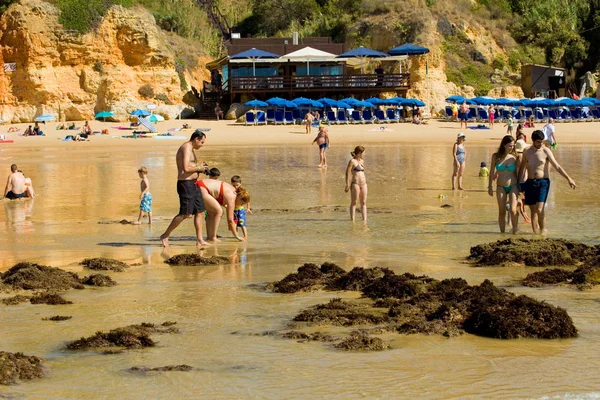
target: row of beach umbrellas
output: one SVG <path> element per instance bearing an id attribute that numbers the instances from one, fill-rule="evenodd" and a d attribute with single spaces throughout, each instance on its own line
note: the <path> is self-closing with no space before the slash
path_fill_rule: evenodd
<path id="1" fill-rule="evenodd" d="M 158 114 L 153 114 L 144 110 L 138 109 L 133 111 L 130 115 L 141 117 L 150 117 L 147 119 L 151 122 L 157 122 L 164 121 L 164 117 Z M 39 116 L 34 119 L 35 122 L 46 122 L 55 121 L 56 117 L 51 114 L 44 114 Z M 104 119 L 116 116 L 115 114 L 109 111 L 104 111 L 97 113 L 94 117 L 94 119 Z"/>
<path id="2" fill-rule="evenodd" d="M 336 100 L 329 98 L 322 98 L 318 100 L 314 100 L 302 97 L 291 100 L 287 100 L 279 97 L 275 97 L 264 101 L 254 99 L 243 104 L 249 107 L 270 107 L 293 108 L 301 107 L 318 108 L 323 108 L 327 107 L 334 108 L 344 108 L 344 109 L 361 107 L 372 108 L 379 105 L 396 106 L 424 107 L 425 103 L 417 99 L 408 99 L 397 97 L 387 99 L 371 98 L 364 100 L 360 100 L 353 98 L 347 98 L 340 100 Z"/>
<path id="3" fill-rule="evenodd" d="M 516 107 L 520 106 L 527 107 L 539 107 L 543 108 L 552 107 L 591 107 L 600 106 L 600 100 L 593 98 L 584 98 L 579 100 L 563 97 L 555 99 L 540 98 L 526 99 L 528 98 L 520 99 L 496 98 L 485 96 L 471 98 L 467 98 L 460 96 L 451 96 L 445 99 L 448 102 L 454 102 L 461 103 L 465 102 L 470 105 L 478 105 L 483 106 L 487 105 L 508 106 Z"/>
<path id="4" fill-rule="evenodd" d="M 393 48 L 386 53 L 375 50 L 362 46 L 343 53 L 338 55 L 329 54 L 335 58 L 356 58 L 360 59 L 361 72 L 363 72 L 363 63 L 366 58 L 385 58 L 389 56 L 401 56 L 420 55 L 429 53 L 429 49 L 409 43 L 402 44 L 404 45 Z M 233 55 L 229 58 L 236 60 L 237 59 L 248 59 L 252 61 L 253 65 L 253 75 L 256 75 L 255 61 L 259 59 L 270 59 L 285 58 L 289 56 L 289 55 L 280 56 L 280 55 L 255 48 L 253 48 Z"/>

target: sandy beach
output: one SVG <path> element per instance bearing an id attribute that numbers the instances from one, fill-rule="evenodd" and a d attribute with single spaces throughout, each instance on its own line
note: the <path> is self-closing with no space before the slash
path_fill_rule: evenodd
<path id="1" fill-rule="evenodd" d="M 427 125 L 417 125 L 409 123 L 333 125 L 329 127 L 332 147 L 342 144 L 351 146 L 372 143 L 408 143 L 425 145 L 447 143 L 452 144 L 458 132 L 464 132 L 467 136 L 467 143 L 487 144 L 500 139 L 507 132 L 502 123 L 496 123 L 494 130 L 480 129 L 460 129 L 458 123 L 434 120 L 430 120 Z M 206 146 L 302 145 L 311 143 L 317 131 L 314 126 L 312 135 L 306 135 L 304 126 L 292 125 L 245 126 L 241 123 L 230 121 L 171 120 L 155 123 L 158 133 L 169 133 L 175 136 L 184 136 L 188 138 L 195 128 L 209 128 Z M 126 139 L 121 137 L 132 135 L 133 130 L 116 128 L 129 127 L 129 123 L 119 123 L 96 121 L 91 121 L 92 131 L 99 132 L 108 128 L 108 134 L 95 134 L 86 142 L 78 145 L 93 147 L 104 147 L 109 148 L 131 146 L 140 147 L 171 146 L 183 141 L 175 139 L 158 141 L 154 139 Z M 7 146 L 31 148 L 53 146 L 70 146 L 77 143 L 59 141 L 65 136 L 80 131 L 59 130 L 55 128 L 63 123 L 47 122 L 42 128 L 46 137 L 26 137 L 20 136 L 30 124 L 25 123 L 0 125 L 0 134 L 7 134 L 7 138 L 15 142 L 10 144 L 0 144 L 0 148 Z M 587 144 L 600 143 L 599 122 L 572 122 L 570 123 L 555 123 L 558 144 Z M 184 124 L 191 125 L 192 130 L 177 130 Z M 8 133 L 10 126 L 16 127 L 20 132 Z M 525 128 L 525 132 L 529 137 L 534 128 Z M 539 123 L 535 129 L 541 129 L 545 124 Z M 80 121 L 75 124 L 80 128 L 84 123 Z M 137 129 L 146 131 L 143 127 Z M 480 125 L 474 123 L 469 126 Z M 388 129 L 381 130 L 382 126 Z"/>
<path id="2" fill-rule="evenodd" d="M 0 143 L 0 179 L 5 179 L 13 162 L 31 178 L 39 196 L 32 200 L 0 200 L 0 273 L 23 261 L 56 267 L 85 276 L 91 272 L 78 263 L 88 257 L 110 257 L 131 265 L 125 272 L 106 272 L 118 285 L 66 291 L 63 296 L 71 305 L 0 305 L 1 323 L 0 350 L 38 356 L 44 360 L 47 377 L 0 388 L 0 397 L 17 398 L 137 399 L 148 398 L 450 398 L 483 397 L 488 398 L 597 397 L 600 390 L 593 367 L 600 357 L 598 310 L 599 286 L 583 292 L 567 286 L 523 287 L 519 281 L 539 266 L 475 267 L 464 262 L 472 246 L 513 237 L 498 231 L 496 198 L 487 195 L 487 178 L 478 178 L 479 162 L 490 160 L 506 130 L 466 130 L 467 166 L 463 191 L 451 191 L 452 146 L 459 131 L 458 123 L 431 121 L 429 125 L 389 124 L 390 131 L 370 131 L 379 125 L 332 126 L 327 170 L 317 168 L 319 157 L 313 136 L 304 134 L 304 126 L 245 126 L 227 121 L 184 120 L 157 123 L 160 134 L 187 123 L 194 128 L 210 128 L 205 146 L 197 151 L 199 159 L 219 168 L 225 181 L 239 174 L 250 194 L 254 214 L 248 216 L 249 242 L 235 241 L 221 220 L 222 242 L 199 251 L 202 256 L 226 256 L 230 262 L 222 265 L 169 266 L 166 257 L 197 252 L 192 221 L 183 221 L 170 238 L 171 247 L 165 252 L 158 239 L 177 211 L 175 152 L 193 130 L 170 132 L 184 138 L 169 140 L 119 138 L 132 132 L 114 128 L 124 123 L 91 122 L 93 130 L 109 129 L 109 135 L 94 135 L 87 142 L 60 141 L 69 131 L 55 131 L 55 122 L 44 125 L 46 137 L 24 137 L 8 134 L 14 143 Z M 384 334 L 392 349 L 379 352 L 344 352 L 322 343 L 275 338 L 265 332 L 285 329 L 300 310 L 337 298 L 357 298 L 358 292 L 271 293 L 260 289 L 267 282 L 278 281 L 304 264 L 331 262 L 348 271 L 355 267 L 386 267 L 399 274 L 407 272 L 436 279 L 463 278 L 473 286 L 488 279 L 500 287 L 566 309 L 578 331 L 578 338 L 551 340 L 522 339 L 501 340 L 467 334 L 461 336 Z M 547 205 L 549 236 L 600 245 L 600 200 L 597 195 L 600 123 L 556 123 L 557 159 L 579 185 L 575 191 L 554 171 Z M 180 334 L 154 336 L 158 346 L 112 354 L 63 350 L 66 342 L 131 324 L 176 321 Z M 352 148 L 364 144 L 369 214 L 368 225 L 348 221 L 349 194 L 344 192 L 344 173 Z M 142 164 L 148 167 L 153 199 L 153 225 L 120 224 L 138 218 L 140 181 L 137 170 Z M 194 367 L 192 371 L 136 373 L 128 369 L 138 366 L 158 367 L 184 364 Z M 530 225 L 522 224 L 519 238 L 533 238 Z M 41 319 L 57 315 L 73 317 L 56 323 Z M 314 327 L 336 335 L 340 327 Z M 3 124 L 0 133 L 5 134 L 10 125 Z"/>

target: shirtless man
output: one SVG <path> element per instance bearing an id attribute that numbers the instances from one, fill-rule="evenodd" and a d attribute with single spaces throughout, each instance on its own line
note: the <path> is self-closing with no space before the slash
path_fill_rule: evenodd
<path id="1" fill-rule="evenodd" d="M 306 134 L 310 134 L 311 132 L 312 124 L 314 119 L 314 115 L 310 112 L 307 112 L 305 116 L 305 120 Z"/>
<path id="2" fill-rule="evenodd" d="M 328 129 L 324 126 L 319 126 L 319 132 L 317 136 L 312 143 L 316 143 L 319 147 L 320 164 L 317 166 L 320 168 L 327 168 L 326 154 L 325 153 L 329 146 L 329 142 Z"/>
<path id="3" fill-rule="evenodd" d="M 574 181 L 556 161 L 552 152 L 549 148 L 543 145 L 544 137 L 544 133 L 538 129 L 532 133 L 532 139 L 533 145 L 524 150 L 521 166 L 519 172 L 519 182 L 523 182 L 526 171 L 528 178 L 523 185 L 525 196 L 525 204 L 530 206 L 531 212 L 532 227 L 535 234 L 545 233 L 546 229 L 545 205 L 550 187 L 549 172 L 550 163 L 568 182 L 572 190 L 577 187 Z"/>
<path id="4" fill-rule="evenodd" d="M 19 171 L 16 164 L 11 164 L 11 173 L 8 177 L 4 193 L 4 197 L 12 200 L 20 198 L 25 198 L 27 194 L 26 195 L 25 179 L 24 175 Z"/>
<path id="5" fill-rule="evenodd" d="M 194 215 L 194 224 L 197 240 L 197 246 L 209 244 L 202 239 L 203 213 L 205 208 L 201 191 L 194 183 L 198 178 L 200 173 L 208 171 L 206 166 L 199 165 L 195 154 L 193 150 L 197 150 L 202 147 L 206 139 L 206 135 L 199 128 L 191 136 L 189 141 L 181 145 L 176 154 L 176 161 L 178 173 L 177 182 L 177 190 L 180 201 L 180 207 L 179 214 L 175 216 L 166 230 L 160 237 L 162 243 L 165 248 L 169 246 L 168 239 L 173 230 L 184 220 Z"/>
<path id="6" fill-rule="evenodd" d="M 467 123 L 469 115 L 470 110 L 468 105 L 467 105 L 466 101 L 463 101 L 462 105 L 460 107 L 460 126 L 461 130 L 464 122 L 465 128 L 466 130 L 467 128 Z"/>
<path id="7" fill-rule="evenodd" d="M 239 236 L 237 232 L 237 225 L 234 219 L 235 202 L 237 194 L 236 188 L 230 184 L 219 180 L 220 172 L 216 167 L 209 170 L 209 179 L 198 180 L 197 185 L 202 193 L 208 215 L 206 223 L 207 227 L 207 240 L 211 241 L 218 242 L 217 233 L 220 220 L 223 214 L 222 206 L 227 208 L 227 214 L 228 228 L 239 241 L 244 241 L 244 238 Z"/>

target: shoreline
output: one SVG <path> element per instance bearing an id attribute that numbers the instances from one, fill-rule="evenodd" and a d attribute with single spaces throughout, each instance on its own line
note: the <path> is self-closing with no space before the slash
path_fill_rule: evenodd
<path id="1" fill-rule="evenodd" d="M 296 145 L 311 144 L 318 130 L 313 126 L 311 134 L 305 134 L 303 125 L 247 126 L 227 120 L 223 121 L 209 121 L 190 119 L 165 121 L 155 124 L 159 133 L 168 133 L 181 138 L 165 140 L 157 140 L 150 138 L 127 139 L 122 137 L 134 134 L 132 129 L 116 129 L 124 123 L 94 121 L 90 121 L 93 131 L 108 130 L 109 134 L 95 134 L 82 144 L 71 141 L 60 141 L 67 135 L 77 134 L 81 130 L 56 130 L 59 123 L 51 122 L 40 126 L 46 135 L 42 137 L 28 137 L 18 136 L 31 124 L 25 123 L 0 125 L 0 133 L 14 143 L 0 143 L 0 148 L 34 148 L 50 146 L 69 146 L 106 147 L 110 148 L 127 146 L 162 147 L 178 145 L 187 140 L 195 128 L 211 128 L 207 133 L 207 146 L 229 146 Z M 458 123 L 432 120 L 426 125 L 416 125 L 408 123 L 339 125 L 328 126 L 332 146 L 341 145 L 402 143 L 413 144 L 444 144 L 451 145 L 460 131 L 466 134 L 468 144 L 494 144 L 507 134 L 503 124 L 497 124 L 493 130 L 460 129 Z M 595 122 L 572 122 L 570 123 L 555 123 L 557 142 L 561 144 L 577 145 L 582 144 L 600 144 L 600 136 L 597 132 L 599 124 Z M 193 129 L 174 131 L 185 123 L 189 124 Z M 529 142 L 534 128 L 524 128 Z M 7 132 L 10 127 L 20 128 L 20 132 Z M 535 129 L 541 129 L 544 124 L 537 124 Z M 385 126 L 387 130 L 378 130 Z"/>

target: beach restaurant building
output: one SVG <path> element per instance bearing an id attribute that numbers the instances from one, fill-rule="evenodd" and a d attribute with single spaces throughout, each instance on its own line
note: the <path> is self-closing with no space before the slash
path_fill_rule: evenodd
<path id="1" fill-rule="evenodd" d="M 383 92 L 391 92 L 393 96 L 405 96 L 410 86 L 410 75 L 406 64 L 407 56 L 390 56 L 376 52 L 363 54 L 359 51 L 356 55 L 342 56 L 346 51 L 346 45 L 342 43 L 333 43 L 330 37 L 321 37 L 299 38 L 295 35 L 291 38 L 232 38 L 228 44 L 228 55 L 220 59 L 207 64 L 212 76 L 220 75 L 219 81 L 204 82 L 203 97 L 226 103 L 245 101 L 250 98 L 264 99 L 272 97 L 279 97 L 290 99 L 298 97 L 319 98 L 342 98 L 356 95 L 362 98 L 377 96 Z M 215 99 L 217 91 L 220 95 Z"/>

